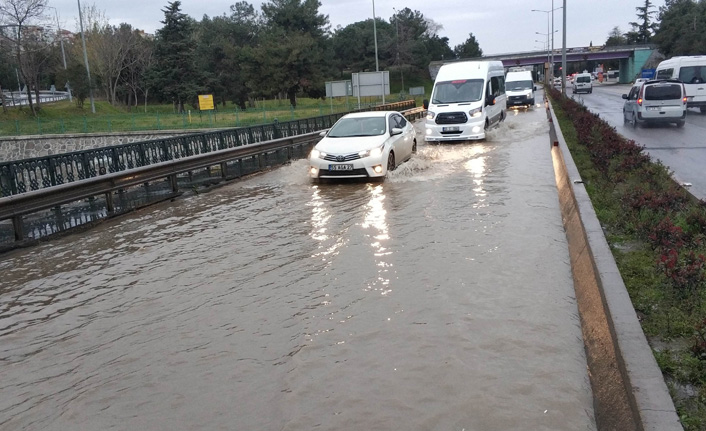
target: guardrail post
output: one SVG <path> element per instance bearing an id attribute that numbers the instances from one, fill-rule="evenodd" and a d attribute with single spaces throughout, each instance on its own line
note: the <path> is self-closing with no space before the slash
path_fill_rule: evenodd
<path id="1" fill-rule="evenodd" d="M 178 183 L 176 174 L 173 174 L 168 177 L 171 187 L 172 191 L 176 193 L 178 190 Z"/>
<path id="2" fill-rule="evenodd" d="M 228 178 L 227 177 L 227 162 L 222 162 L 221 164 L 220 162 L 221 176 L 224 179 Z"/>
<path id="3" fill-rule="evenodd" d="M 106 207 L 109 214 L 113 214 L 115 209 L 114 204 L 113 195 L 111 191 L 105 193 Z"/>
<path id="4" fill-rule="evenodd" d="M 14 216 L 12 219 L 14 233 L 15 241 L 20 241 L 24 238 L 24 234 L 23 229 L 21 216 Z"/>

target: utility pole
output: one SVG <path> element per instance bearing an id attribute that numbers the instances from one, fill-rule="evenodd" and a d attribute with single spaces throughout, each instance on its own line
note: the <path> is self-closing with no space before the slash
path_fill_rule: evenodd
<path id="1" fill-rule="evenodd" d="M 84 60 L 86 68 L 89 87 L 89 94 L 91 106 L 92 113 L 96 114 L 95 113 L 95 107 L 93 94 L 91 80 L 90 71 L 87 54 L 84 31 L 83 27 L 82 18 L 82 13 L 80 4 L 80 0 L 77 0 L 79 11 L 81 37 L 83 49 Z"/>

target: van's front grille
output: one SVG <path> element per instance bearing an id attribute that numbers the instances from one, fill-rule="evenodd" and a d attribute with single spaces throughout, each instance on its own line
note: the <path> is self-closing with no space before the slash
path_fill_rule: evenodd
<path id="1" fill-rule="evenodd" d="M 462 124 L 467 122 L 468 118 L 465 112 L 451 112 L 449 113 L 441 113 L 437 115 L 436 120 L 436 124 Z"/>

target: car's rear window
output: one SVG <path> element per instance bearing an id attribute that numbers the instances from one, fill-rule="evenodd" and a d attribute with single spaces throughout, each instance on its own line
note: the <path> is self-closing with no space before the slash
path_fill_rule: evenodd
<path id="1" fill-rule="evenodd" d="M 581 83 L 590 83 L 591 81 L 591 80 L 590 76 L 578 76 L 576 80 Z"/>
<path id="2" fill-rule="evenodd" d="M 682 95 L 681 91 L 682 89 L 681 85 L 677 84 L 660 84 L 656 85 L 648 85 L 645 87 L 644 98 L 646 100 L 662 100 L 681 99 Z"/>

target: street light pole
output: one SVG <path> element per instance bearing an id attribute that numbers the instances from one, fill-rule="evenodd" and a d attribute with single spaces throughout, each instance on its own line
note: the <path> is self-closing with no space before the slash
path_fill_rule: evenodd
<path id="1" fill-rule="evenodd" d="M 82 13 L 80 4 L 80 0 L 77 0 L 79 12 L 81 36 L 82 43 L 83 49 L 84 60 L 86 68 L 89 87 L 89 94 L 91 106 L 92 113 L 96 114 L 95 113 L 95 107 L 93 93 L 92 89 L 90 72 L 85 41 L 85 37 L 84 32 L 82 20 Z"/>
<path id="2" fill-rule="evenodd" d="M 547 13 L 548 25 L 548 34 L 551 34 L 551 51 L 549 48 L 549 39 L 548 42 L 548 61 L 550 65 L 550 77 L 553 77 L 554 59 L 554 33 L 558 31 L 554 29 L 554 11 L 562 8 L 563 7 L 553 8 L 554 1 L 552 0 L 552 8 L 549 10 L 541 10 L 533 9 L 530 11 L 538 12 L 542 12 Z M 549 14 L 551 14 L 551 31 L 550 28 L 550 18 Z"/>
<path id="3" fill-rule="evenodd" d="M 562 94 L 566 97 L 566 84 L 565 86 L 566 78 L 566 0 L 563 0 L 563 29 L 562 36 L 563 40 L 562 55 Z"/>

